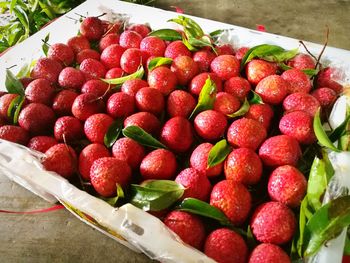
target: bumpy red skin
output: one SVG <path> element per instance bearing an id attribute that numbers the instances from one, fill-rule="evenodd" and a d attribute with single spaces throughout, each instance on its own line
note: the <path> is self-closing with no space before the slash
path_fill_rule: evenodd
<path id="1" fill-rule="evenodd" d="M 5 125 L 1 127 L 0 128 L 0 139 L 3 139 L 12 142 L 20 144 L 25 145 L 27 144 L 30 138 L 29 133 L 24 129 L 22 127 L 10 125 Z"/>
<path id="2" fill-rule="evenodd" d="M 80 26 L 80 33 L 88 39 L 89 41 L 98 40 L 101 38 L 104 32 L 104 28 L 102 22 L 99 18 L 95 17 L 86 17 L 82 22 Z"/>
<path id="3" fill-rule="evenodd" d="M 81 152 L 79 156 L 79 172 L 83 179 L 90 181 L 90 170 L 92 165 L 94 161 L 100 158 L 106 157 L 110 157 L 111 155 L 107 148 L 104 145 L 100 144 L 94 143 L 86 146 Z"/>
<path id="4" fill-rule="evenodd" d="M 126 30 L 128 31 L 124 31 L 120 36 L 120 38 L 119 42 L 121 46 L 127 49 L 132 48 L 139 48 L 142 40 L 142 36 L 138 33 L 134 31 Z"/>
<path id="5" fill-rule="evenodd" d="M 95 79 L 99 79 L 104 77 L 106 73 L 106 69 L 102 63 L 100 61 L 93 59 L 88 58 L 88 59 L 83 60 L 79 67 L 81 72 L 84 74 L 86 80 Z"/>
<path id="6" fill-rule="evenodd" d="M 145 151 L 144 147 L 139 144 L 135 141 L 129 138 L 119 138 L 114 144 L 112 148 L 112 153 L 114 157 L 121 160 L 126 161 L 133 170 L 137 170 L 138 169 L 141 162 L 145 155 Z"/>
<path id="7" fill-rule="evenodd" d="M 90 49 L 85 49 L 76 54 L 76 62 L 77 64 L 81 64 L 84 60 L 89 58 L 90 59 L 100 60 L 100 52 L 99 54 L 96 50 Z"/>
<path id="8" fill-rule="evenodd" d="M 208 156 L 210 151 L 213 146 L 212 144 L 208 143 L 203 143 L 199 145 L 193 150 L 193 151 L 190 158 L 190 165 L 193 169 L 194 168 L 200 172 L 205 174 L 208 177 L 213 177 L 217 176 L 221 174 L 223 170 L 223 163 L 218 164 L 210 168 L 207 168 L 208 164 Z"/>
<path id="9" fill-rule="evenodd" d="M 93 94 L 97 97 L 102 97 L 102 96 L 107 94 L 107 93 L 110 88 L 109 84 L 98 79 L 94 79 L 90 80 L 87 80 L 89 81 L 85 82 L 81 89 L 81 93 L 89 93 Z"/>
<path id="10" fill-rule="evenodd" d="M 226 130 L 227 124 L 227 120 L 224 114 L 220 112 L 212 110 L 207 110 L 200 113 L 195 117 L 194 122 L 194 127 L 198 135 L 204 139 L 211 141 L 216 140 L 223 136 Z"/>
<path id="11" fill-rule="evenodd" d="M 268 166 L 272 166 L 291 165 L 296 166 L 298 161 L 301 156 L 301 150 L 298 141 L 292 137 L 285 135 L 278 135 L 269 138 L 262 144 L 259 150 L 259 156 L 263 163 Z"/>
<path id="12" fill-rule="evenodd" d="M 280 202 L 290 207 L 298 207 L 305 195 L 307 187 L 307 182 L 303 174 L 296 168 L 292 166 L 288 165 L 284 165 L 276 168 L 272 173 L 269 178 L 268 185 L 268 191 L 269 195 L 272 200 Z"/>
<path id="13" fill-rule="evenodd" d="M 287 91 L 289 94 L 297 92 L 300 92 L 309 93 L 312 87 L 311 82 L 309 78 L 303 71 L 296 69 L 289 69 L 291 70 L 287 70 L 282 73 L 281 77 L 289 83 Z"/>
<path id="14" fill-rule="evenodd" d="M 147 132 L 153 134 L 159 134 L 161 126 L 161 124 L 158 118 L 154 115 L 148 112 L 138 112 L 134 114 L 127 117 L 124 122 L 124 127 L 133 126 L 137 126 L 143 129 Z"/>
<path id="15" fill-rule="evenodd" d="M 199 70 L 197 63 L 190 57 L 188 56 L 179 56 L 174 59 L 172 64 L 171 65 L 171 71 L 175 73 L 176 75 L 177 80 L 180 85 L 187 85 L 192 79 L 192 78 L 198 74 Z"/>
<path id="16" fill-rule="evenodd" d="M 210 51 L 204 50 L 199 50 L 193 54 L 193 60 L 197 63 L 199 68 L 199 72 L 205 72 L 209 71 L 211 62 L 217 56 Z"/>
<path id="17" fill-rule="evenodd" d="M 233 113 L 237 111 L 240 107 L 240 102 L 237 97 L 234 96 L 226 92 L 220 92 L 218 93 L 217 93 L 215 102 L 214 103 L 214 110 L 220 112 L 225 115 L 228 115 Z"/>
<path id="18" fill-rule="evenodd" d="M 233 231 L 225 228 L 222 228 L 215 230 L 210 234 L 209 234 L 205 242 L 204 253 L 209 257 L 213 259 L 219 263 L 242 263 L 246 262 L 248 255 L 248 248 L 244 240 L 240 235 Z"/>
<path id="19" fill-rule="evenodd" d="M 205 83 L 208 78 L 209 77 L 215 84 L 218 92 L 222 91 L 222 81 L 220 77 L 217 74 L 213 73 L 203 72 L 205 73 L 201 73 L 194 77 L 190 83 L 189 90 L 193 95 L 198 96 L 199 96 L 200 93 Z"/>
<path id="20" fill-rule="evenodd" d="M 246 53 L 250 48 L 246 47 L 242 47 L 238 49 L 235 54 L 235 57 L 240 61 L 242 60 Z"/>
<path id="21" fill-rule="evenodd" d="M 295 57 L 288 61 L 287 65 L 294 68 L 301 70 L 306 69 L 311 69 L 315 68 L 315 62 L 313 58 L 309 55 L 305 54 L 299 54 L 295 56 Z"/>
<path id="22" fill-rule="evenodd" d="M 163 112 L 165 103 L 164 98 L 162 94 L 159 90 L 148 87 L 143 87 L 145 88 L 142 88 L 136 93 L 135 98 L 136 106 L 139 111 L 144 111 L 152 113 L 156 115 L 160 115 Z"/>
<path id="23" fill-rule="evenodd" d="M 291 240 L 296 229 L 296 220 L 293 211 L 283 204 L 279 202 L 272 201 L 263 204 L 258 207 L 254 212 L 252 217 L 250 226 L 255 237 L 258 241 L 265 243 L 271 243 L 277 245 L 281 245 L 286 243 Z"/>
<path id="24" fill-rule="evenodd" d="M 90 169 L 90 179 L 93 186 L 96 191 L 101 195 L 105 197 L 116 195 L 117 191 L 117 184 L 124 188 L 126 187 L 131 179 L 131 169 L 128 164 L 124 161 L 119 160 L 113 157 L 103 157 L 94 161 Z"/>
<path id="25" fill-rule="evenodd" d="M 262 99 L 265 103 L 270 103 L 268 104 L 276 105 L 282 103 L 282 102 L 287 95 L 288 88 L 289 86 L 288 82 L 284 80 L 281 76 L 277 75 L 270 75 L 261 80 L 257 85 L 255 89 L 255 91 Z"/>
<path id="26" fill-rule="evenodd" d="M 304 144 L 311 144 L 315 142 L 316 138 L 313 127 L 313 119 L 307 112 L 303 111 L 294 111 L 286 114 L 281 118 L 279 124 L 279 128 L 282 134 L 288 135 L 296 139 L 299 143 Z"/>
<path id="27" fill-rule="evenodd" d="M 34 79 L 30 77 L 23 77 L 19 79 L 19 80 L 22 84 L 25 89 L 27 88 L 27 87 Z M 2 90 L 2 95 L 0 96 L 7 94 L 7 92 L 3 91 Z"/>
<path id="28" fill-rule="evenodd" d="M 175 74 L 169 68 L 162 66 L 161 66 L 152 70 L 148 75 L 148 83 L 151 88 L 154 88 L 158 90 L 165 96 L 166 96 L 172 92 L 176 87 L 177 82 L 177 78 Z"/>
<path id="29" fill-rule="evenodd" d="M 107 102 L 107 113 L 114 118 L 126 117 L 130 115 L 135 112 L 135 99 L 131 96 L 123 92 L 119 92 L 112 94 L 109 98 Z"/>
<path id="30" fill-rule="evenodd" d="M 169 44 L 168 45 L 165 50 L 164 55 L 166 57 L 174 59 L 179 56 L 187 56 L 191 57 L 192 55 L 191 51 L 184 45 L 182 41 L 178 40 L 176 41 L 174 41 Z"/>
<path id="31" fill-rule="evenodd" d="M 54 126 L 54 135 L 57 141 L 64 142 L 69 142 L 76 141 L 82 138 L 83 136 L 83 126 L 80 121 L 76 118 L 71 116 L 64 116 L 57 119 Z"/>
<path id="32" fill-rule="evenodd" d="M 81 94 L 77 96 L 72 105 L 72 115 L 82 121 L 84 121 L 89 117 L 94 114 L 104 112 L 105 107 L 104 102 L 95 95 L 90 93 L 84 93 L 86 94 Z"/>
<path id="33" fill-rule="evenodd" d="M 33 135 L 44 135 L 49 133 L 52 129 L 55 122 L 55 115 L 52 109 L 44 104 L 36 103 L 31 103 L 24 107 L 21 112 L 20 111 L 18 122 L 20 126 L 29 132 Z"/>
<path id="34" fill-rule="evenodd" d="M 138 33 L 143 37 L 141 38 L 145 38 L 151 31 L 151 30 L 148 25 L 142 24 L 135 24 L 131 25 L 131 26 L 127 28 L 127 30 L 134 31 Z"/>
<path id="35" fill-rule="evenodd" d="M 131 74 L 137 71 L 142 61 L 142 52 L 140 49 L 136 48 L 129 48 L 123 53 L 120 59 L 120 66 L 126 73 Z"/>
<path id="36" fill-rule="evenodd" d="M 54 88 L 48 80 L 40 78 L 41 79 L 36 79 L 31 82 L 25 90 L 25 94 L 26 98 L 29 102 L 33 102 L 45 104 L 49 106 L 51 106 L 52 102 L 52 100 L 55 94 L 55 90 Z"/>
<path id="37" fill-rule="evenodd" d="M 0 97 L 0 116 L 4 118 L 5 120 L 10 121 L 10 120 L 7 114 L 8 113 L 8 109 L 11 103 L 15 98 L 19 96 L 18 94 L 13 94 L 9 93 Z"/>
<path id="38" fill-rule="evenodd" d="M 250 105 L 248 112 L 243 116 L 249 119 L 253 119 L 261 123 L 265 128 L 268 131 L 270 127 L 271 122 L 274 116 L 274 112 L 272 108 L 269 104 L 252 104 L 254 105 Z"/>
<path id="39" fill-rule="evenodd" d="M 69 178 L 75 173 L 77 165 L 77 157 L 75 151 L 69 146 L 65 144 L 61 143 L 62 144 L 57 144 L 48 149 L 45 153 L 45 158 L 43 162 L 43 165 L 46 170 L 55 172 L 65 178 Z"/>
<path id="40" fill-rule="evenodd" d="M 55 145 L 59 143 L 57 141 L 54 137 L 48 136 L 35 136 L 37 137 L 32 137 L 29 141 L 27 145 L 28 148 L 44 153 L 50 148 Z"/>
<path id="41" fill-rule="evenodd" d="M 277 263 L 291 263 L 291 260 L 285 251 L 278 246 L 273 244 L 263 243 L 255 247 L 250 256 L 249 259 L 248 263 L 272 263 L 270 262 Z"/>
<path id="42" fill-rule="evenodd" d="M 226 80 L 230 79 L 232 77 L 236 77 L 239 75 L 240 69 L 240 64 L 238 60 L 232 55 L 221 55 L 217 57 L 211 62 L 211 63 L 210 67 L 212 71 L 218 75 L 221 79 Z"/>
<path id="43" fill-rule="evenodd" d="M 251 196 L 249 192 L 245 186 L 232 180 L 222 180 L 213 187 L 210 197 L 210 204 L 219 209 L 223 212 L 234 225 L 239 225 L 243 223 L 247 218 L 251 208 Z"/>
<path id="44" fill-rule="evenodd" d="M 35 79 L 39 78 L 43 78 L 48 80 L 51 82 L 55 83 L 58 81 L 58 77 L 62 69 L 62 65 L 57 61 L 49 58 L 40 58 L 35 65 L 31 72 L 31 77 Z"/>
<path id="45" fill-rule="evenodd" d="M 120 68 L 116 67 L 116 68 L 109 69 L 106 73 L 105 78 L 108 79 L 120 78 L 121 77 L 124 75 L 124 71 Z"/>
<path id="46" fill-rule="evenodd" d="M 170 119 L 165 123 L 162 129 L 160 137 L 161 142 L 165 144 L 169 148 L 173 151 L 181 153 L 186 152 L 190 148 L 192 144 L 194 139 L 193 130 L 191 123 L 187 119 L 183 117 L 178 116 Z"/>
<path id="47" fill-rule="evenodd" d="M 249 82 L 245 79 L 241 77 L 233 77 L 224 82 L 224 91 L 233 95 L 240 99 L 242 101 L 246 98 L 251 89 L 251 86 Z"/>
<path id="48" fill-rule="evenodd" d="M 225 44 L 215 47 L 216 49 L 216 53 L 217 51 L 218 55 L 235 55 L 234 49 L 232 45 L 228 44 Z"/>
<path id="49" fill-rule="evenodd" d="M 158 37 L 154 36 L 148 36 L 143 39 L 140 44 L 140 49 L 144 52 L 145 52 L 150 56 L 160 57 L 164 56 L 165 48 L 166 50 L 166 45 L 164 41 Z"/>
<path id="50" fill-rule="evenodd" d="M 330 88 L 336 92 L 338 94 L 340 94 L 343 90 L 343 86 L 334 80 L 334 76 L 333 75 L 337 74 L 335 69 L 333 68 L 328 67 L 323 69 L 318 73 L 316 80 L 316 85 L 318 88 L 321 87 L 326 87 Z"/>
<path id="51" fill-rule="evenodd" d="M 74 101 L 78 95 L 79 94 L 74 91 L 68 90 L 62 90 L 57 94 L 53 100 L 52 108 L 57 116 L 61 116 L 72 115 L 72 110 L 71 112 L 72 106 Z"/>
<path id="52" fill-rule="evenodd" d="M 106 48 L 111 45 L 115 44 L 119 44 L 120 35 L 118 34 L 112 33 L 108 33 L 108 34 L 102 37 L 99 43 L 99 49 L 101 52 Z"/>
<path id="53" fill-rule="evenodd" d="M 68 89 L 72 89 L 77 91 L 81 91 L 80 90 L 83 85 L 85 81 L 85 77 L 83 73 L 79 70 L 71 67 L 65 67 L 60 73 L 58 78 L 58 82 L 61 87 Z"/>
<path id="54" fill-rule="evenodd" d="M 145 156 L 141 163 L 140 167 L 140 171 L 141 175 L 145 180 L 150 179 L 160 179 L 169 180 L 174 178 L 176 172 L 177 166 L 175 155 L 170 151 L 163 149 L 158 149 L 151 152 Z"/>
<path id="55" fill-rule="evenodd" d="M 235 147 L 242 147 L 249 148 L 255 151 L 265 139 L 267 136 L 266 130 L 263 125 L 259 122 L 255 120 L 246 118 L 240 118 L 242 119 L 235 120 L 228 129 L 227 134 L 227 139 L 230 144 Z"/>
<path id="56" fill-rule="evenodd" d="M 187 118 L 191 113 L 194 109 L 196 105 L 196 101 L 191 94 L 185 91 L 181 90 L 176 90 L 169 94 L 167 101 L 167 111 L 170 117 L 172 117 L 179 116 Z"/>
<path id="57" fill-rule="evenodd" d="M 289 95 L 284 99 L 283 103 L 283 107 L 285 111 L 294 111 L 299 110 L 307 112 L 312 117 L 316 114 L 317 110 L 320 106 L 320 104 L 316 98 L 309 94 L 301 92 L 297 92 Z"/>
<path id="58" fill-rule="evenodd" d="M 71 65 L 74 61 L 74 53 L 72 49 L 67 45 L 62 43 L 56 43 L 54 44 L 53 44 L 49 47 L 47 55 L 48 58 L 54 59 L 60 62 L 65 66 L 67 66 Z"/>
<path id="59" fill-rule="evenodd" d="M 93 143 L 98 143 L 103 144 L 104 142 L 104 137 L 113 121 L 115 120 L 108 115 L 103 113 L 99 113 L 97 114 L 92 115 L 85 121 L 84 126 L 84 132 L 87 138 Z"/>
<path id="60" fill-rule="evenodd" d="M 200 172 L 193 168 L 188 168 L 183 170 L 176 176 L 175 180 L 176 182 L 181 184 L 185 189 L 184 196 L 183 194 L 182 199 L 189 198 L 189 197 L 196 198 L 203 201 L 207 201 L 209 197 L 211 189 L 211 185 L 210 182 L 205 174 Z"/>
<path id="61" fill-rule="evenodd" d="M 100 59 L 103 65 L 108 69 L 114 68 L 116 67 L 120 67 L 120 60 L 125 50 L 125 48 L 117 44 L 113 44 L 104 49 L 102 53 L 101 52 L 101 57 Z"/>
<path id="62" fill-rule="evenodd" d="M 121 87 L 121 91 L 133 97 L 135 97 L 136 94 L 138 90 L 144 87 L 148 87 L 148 83 L 146 81 L 139 79 L 131 79 L 133 80 L 128 80 L 123 83 Z"/>
<path id="63" fill-rule="evenodd" d="M 88 49 L 90 49 L 90 45 L 89 41 L 85 36 L 81 35 L 77 36 L 75 36 L 71 38 L 67 41 L 67 45 L 72 49 L 75 54 L 77 54 L 83 50 Z"/>
<path id="64" fill-rule="evenodd" d="M 224 164 L 224 172 L 227 180 L 232 180 L 236 182 L 242 183 L 246 185 L 250 185 L 258 183 L 262 175 L 262 163 L 258 155 L 252 150 L 248 148 L 239 148 L 232 151 L 227 157 Z"/>
<path id="65" fill-rule="evenodd" d="M 260 81 L 266 77 L 271 75 L 275 75 L 277 71 L 277 66 L 274 64 L 263 60 L 253 59 L 253 60 L 247 63 L 245 70 L 248 81 L 253 85 L 257 85 Z"/>
<path id="66" fill-rule="evenodd" d="M 335 91 L 329 88 L 325 87 L 316 89 L 310 94 L 313 96 L 318 100 L 322 108 L 329 108 L 333 105 L 337 98 L 337 95 Z"/>

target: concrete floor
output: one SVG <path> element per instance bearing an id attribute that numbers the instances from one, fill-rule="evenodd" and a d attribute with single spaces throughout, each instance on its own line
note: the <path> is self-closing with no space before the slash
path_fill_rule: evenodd
<path id="1" fill-rule="evenodd" d="M 137 254 L 81 222 L 67 211 L 60 210 L 43 214 L 26 215 L 0 214 L 0 262 L 106 262 L 137 262 L 153 262 L 141 254 Z M 314 1 L 310 0 L 300 1 L 273 0 L 267 1 L 258 0 L 244 1 L 233 0 L 201 1 L 197 0 L 189 1 L 163 0 L 156 0 L 156 5 L 168 10 L 172 4 L 184 9 L 186 13 L 202 17 L 208 18 L 251 28 L 256 28 L 256 24 L 263 24 L 269 32 L 307 40 L 319 43 L 324 42 L 324 26 L 328 25 L 331 33 L 329 45 L 350 50 L 349 34 L 350 30 L 350 0 Z M 51 205 L 4 177 L 0 174 L 0 209 L 24 211 L 48 207 Z"/>

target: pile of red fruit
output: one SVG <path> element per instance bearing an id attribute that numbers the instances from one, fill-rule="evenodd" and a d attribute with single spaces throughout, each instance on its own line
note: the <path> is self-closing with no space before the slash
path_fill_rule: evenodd
<path id="1" fill-rule="evenodd" d="M 191 52 L 181 40 L 165 41 L 156 36 L 147 36 L 151 31 L 148 26 L 140 24 L 131 25 L 122 31 L 118 23 L 112 24 L 95 17 L 84 18 L 80 28 L 80 35 L 72 37 L 66 44 L 62 43 L 51 44 L 47 56 L 38 60 L 31 71 L 30 77 L 19 79 L 23 85 L 25 99 L 18 114 L 18 126 L 9 116 L 9 107 L 20 94 L 3 94 L 0 99 L 0 138 L 25 145 L 32 149 L 45 153 L 44 167 L 69 179 L 80 176 L 83 181 L 90 182 L 97 194 L 104 197 L 111 197 L 117 194 L 117 184 L 127 193 L 130 182 L 137 183 L 151 179 L 174 180 L 185 187 L 183 198 L 191 197 L 204 201 L 221 210 L 235 227 L 245 227 L 249 226 L 259 246 L 248 249 L 245 238 L 231 229 L 205 224 L 206 220 L 199 216 L 176 210 L 160 213 L 166 225 L 180 236 L 182 240 L 219 262 L 291 262 L 283 246 L 291 241 L 296 230 L 297 222 L 293 209 L 299 206 L 306 192 L 307 180 L 297 167 L 305 146 L 316 142 L 312 124 L 317 108 L 330 109 L 343 87 L 331 79 L 330 69 L 321 70 L 318 75 L 315 90 L 309 77 L 301 70 L 315 67 L 315 62 L 310 55 L 300 54 L 285 63 L 292 68 L 284 71 L 277 64 L 260 59 L 253 59 L 240 70 L 240 62 L 249 49 L 245 47 L 236 50 L 230 45 L 215 45 L 216 54 L 209 46 Z M 157 149 L 146 147 L 131 138 L 120 136 L 110 148 L 105 145 L 105 135 L 118 120 L 122 121 L 123 127 L 137 126 L 160 141 L 166 147 Z M 215 143 L 225 138 L 232 149 L 223 161 L 212 167 L 208 167 L 208 156 Z M 215 101 L 210 109 L 199 111 L 190 118 L 197 104 L 203 87 L 207 81 L 212 81 Z M 146 70 L 146 78 L 129 78 L 120 87 L 107 83 L 104 79 L 115 79 L 135 73 L 140 69 L 140 64 Z M 243 116 L 232 117 L 242 106 L 253 92 L 262 99 L 263 103 L 251 103 Z M 149 63 L 156 57 L 172 58 L 167 63 L 147 70 Z"/>

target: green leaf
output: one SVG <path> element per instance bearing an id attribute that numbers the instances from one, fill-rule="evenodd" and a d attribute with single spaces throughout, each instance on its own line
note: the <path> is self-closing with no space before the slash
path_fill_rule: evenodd
<path id="1" fill-rule="evenodd" d="M 148 70 L 151 71 L 155 68 L 163 65 L 168 65 L 172 63 L 174 61 L 170 58 L 162 57 L 157 57 L 155 58 L 154 58 L 150 61 L 148 66 Z"/>
<path id="2" fill-rule="evenodd" d="M 185 190 L 182 185 L 170 180 L 150 180 L 145 182 L 141 185 L 131 184 L 131 196 L 130 203 L 141 209 L 145 211 L 160 211 L 169 207 L 181 198 Z"/>
<path id="3" fill-rule="evenodd" d="M 250 225 L 248 225 L 247 232 L 247 244 L 250 249 L 252 249 L 257 246 L 257 241 L 255 239 L 251 229 Z"/>
<path id="4" fill-rule="evenodd" d="M 5 86 L 8 92 L 14 94 L 18 94 L 22 96 L 25 94 L 23 85 L 15 76 L 9 69 L 6 69 L 6 73 Z"/>
<path id="5" fill-rule="evenodd" d="M 123 135 L 134 140 L 140 144 L 144 146 L 150 147 L 153 148 L 161 148 L 166 149 L 167 147 L 141 128 L 137 126 L 128 126 L 122 130 Z"/>
<path id="6" fill-rule="evenodd" d="M 262 99 L 255 91 L 251 90 L 249 95 L 250 99 L 249 100 L 249 104 L 264 104 L 263 100 Z"/>
<path id="7" fill-rule="evenodd" d="M 350 229 L 349 228 L 346 236 L 346 239 L 344 249 L 344 255 L 350 255 L 350 232 L 349 234 Z"/>
<path id="8" fill-rule="evenodd" d="M 217 89 L 214 81 L 213 81 L 208 77 L 200 93 L 197 105 L 193 111 L 190 116 L 190 119 L 202 111 L 212 109 L 216 98 Z"/>
<path id="9" fill-rule="evenodd" d="M 213 38 L 220 36 L 221 34 L 225 32 L 225 30 L 219 29 L 220 30 L 216 30 L 209 33 L 209 36 Z"/>
<path id="10" fill-rule="evenodd" d="M 112 206 L 115 206 L 117 204 L 118 200 L 125 197 L 124 192 L 121 186 L 117 183 L 116 185 L 116 189 L 117 193 L 116 196 L 112 197 L 107 197 L 109 198 L 103 197 L 101 196 L 100 198 L 105 201 Z"/>
<path id="11" fill-rule="evenodd" d="M 231 114 L 227 114 L 227 117 L 232 118 L 233 118 L 237 117 L 242 116 L 248 112 L 250 108 L 250 106 L 249 102 L 246 97 L 245 100 L 241 107 L 235 112 Z"/>
<path id="12" fill-rule="evenodd" d="M 123 127 L 123 120 L 121 119 L 116 119 L 109 128 L 104 137 L 104 143 L 107 148 L 108 148 L 112 147 L 116 140 L 118 139 Z"/>
<path id="13" fill-rule="evenodd" d="M 167 21 L 169 22 L 173 22 L 183 26 L 184 30 L 184 32 L 186 32 L 187 37 L 189 37 L 191 36 L 195 38 L 201 37 L 205 34 L 204 33 L 202 29 L 195 21 L 190 18 L 180 15 L 176 18 L 174 18 Z"/>
<path id="14" fill-rule="evenodd" d="M 231 151 L 232 151 L 232 147 L 227 143 L 226 139 L 223 139 L 215 144 L 211 149 L 209 153 L 207 163 L 208 163 L 207 168 L 207 169 L 215 166 L 223 162 Z"/>
<path id="15" fill-rule="evenodd" d="M 188 39 L 188 43 L 194 47 L 197 48 L 204 47 L 208 46 L 213 48 L 210 38 L 208 36 L 204 36 L 198 39 L 193 37 L 189 37 Z"/>
<path id="16" fill-rule="evenodd" d="M 303 253 L 304 239 L 305 229 L 307 221 L 307 220 L 311 218 L 313 214 L 312 213 L 309 209 L 308 204 L 308 199 L 306 195 L 301 203 L 299 217 L 299 238 L 296 245 L 297 251 L 299 256 L 302 257 Z"/>
<path id="17" fill-rule="evenodd" d="M 17 0 L 11 0 L 10 7 L 9 11 L 11 12 L 9 13 L 13 13 L 15 7 L 17 3 Z"/>
<path id="18" fill-rule="evenodd" d="M 194 52 L 198 50 L 197 48 L 191 45 L 186 37 L 187 36 L 183 36 L 182 41 L 187 48 L 192 52 Z"/>
<path id="19" fill-rule="evenodd" d="M 334 143 L 337 139 L 338 141 L 340 137 L 345 134 L 348 129 L 349 124 L 350 120 L 350 115 L 348 115 L 342 123 L 335 129 L 329 134 L 329 137 L 330 141 Z"/>
<path id="20" fill-rule="evenodd" d="M 278 64 L 279 68 L 280 68 L 284 71 L 291 69 L 293 68 L 289 66 L 282 62 L 281 62 L 279 63 Z"/>
<path id="21" fill-rule="evenodd" d="M 319 144 L 332 150 L 336 152 L 340 152 L 340 150 L 336 148 L 328 137 L 326 133 L 323 128 L 321 121 L 320 114 L 320 109 L 319 107 L 314 117 L 313 126 L 314 131 L 317 139 L 318 139 Z"/>
<path id="22" fill-rule="evenodd" d="M 283 62 L 291 59 L 297 55 L 298 53 L 298 48 L 290 50 L 282 50 L 284 51 L 274 53 L 270 55 L 262 56 L 261 58 L 264 60 L 272 62 Z"/>
<path id="23" fill-rule="evenodd" d="M 50 33 L 48 33 L 42 41 L 43 42 L 42 47 L 43 52 L 45 55 L 46 56 L 47 56 L 49 48 L 49 46 L 48 42 L 50 37 Z"/>
<path id="24" fill-rule="evenodd" d="M 25 37 L 28 37 L 30 32 L 29 25 L 29 19 L 26 12 L 25 11 L 21 6 L 18 5 L 17 4 L 13 10 L 16 16 L 21 23 L 25 29 Z"/>
<path id="25" fill-rule="evenodd" d="M 181 34 L 177 31 L 173 29 L 159 29 L 161 30 L 156 30 L 149 33 L 148 36 L 156 36 L 162 39 L 162 40 L 169 41 L 182 40 L 182 38 Z"/>
<path id="26" fill-rule="evenodd" d="M 11 102 L 8 109 L 7 114 L 8 118 L 12 120 L 13 124 L 17 124 L 18 123 L 18 119 L 19 113 L 22 107 L 25 100 L 25 97 L 20 95 L 20 96 L 15 97 Z"/>
<path id="27" fill-rule="evenodd" d="M 129 75 L 123 77 L 112 79 L 100 79 L 103 81 L 109 84 L 116 85 L 120 85 L 124 83 L 126 81 L 132 79 L 142 79 L 142 78 L 144 74 L 144 70 L 142 66 L 140 66 L 140 68 L 135 72 Z"/>
<path id="28" fill-rule="evenodd" d="M 311 76 L 309 77 L 316 76 L 318 74 L 319 70 L 317 69 L 302 69 L 302 70 L 306 75 Z"/>

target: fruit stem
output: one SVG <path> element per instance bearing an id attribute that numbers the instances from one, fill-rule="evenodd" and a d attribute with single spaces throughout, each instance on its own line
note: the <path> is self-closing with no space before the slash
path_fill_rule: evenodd
<path id="1" fill-rule="evenodd" d="M 315 57 L 308 49 L 302 40 L 299 41 L 299 42 L 304 48 L 310 56 L 311 56 L 317 61 L 316 55 Z"/>
<path id="2" fill-rule="evenodd" d="M 320 64 L 320 60 L 328 44 L 329 34 L 329 28 L 330 27 L 326 26 L 326 38 L 323 48 L 320 53 L 317 59 L 316 66 L 315 64 L 315 68 L 316 70 L 319 64 Z"/>

